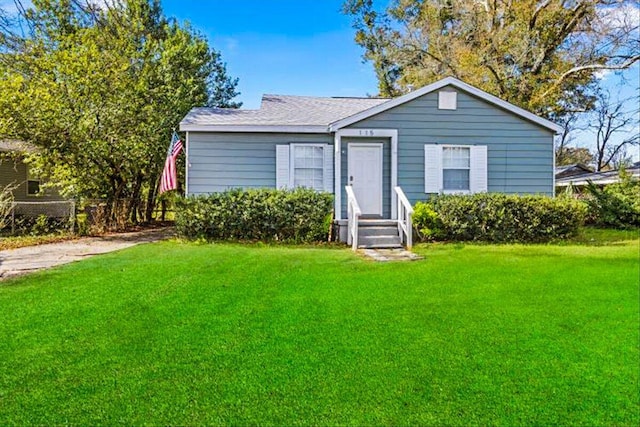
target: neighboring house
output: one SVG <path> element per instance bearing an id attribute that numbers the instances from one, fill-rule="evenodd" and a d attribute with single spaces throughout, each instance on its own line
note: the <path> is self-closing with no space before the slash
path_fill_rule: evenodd
<path id="1" fill-rule="evenodd" d="M 554 194 L 554 135 L 562 130 L 559 126 L 454 78 L 449 77 L 395 99 L 363 98 L 330 98 L 264 95 L 260 110 L 195 108 L 181 121 L 180 130 L 186 132 L 187 155 L 186 192 L 189 196 L 238 188 L 287 188 L 303 186 L 334 193 L 336 222 L 340 227 L 341 240 L 350 240 L 354 232 L 347 232 L 348 204 L 357 200 L 363 219 L 389 220 L 378 224 L 386 224 L 399 229 L 398 199 L 405 195 L 412 204 L 438 193 L 499 192 L 517 194 Z M 365 238 L 365 244 L 375 245 L 378 240 Z"/>
<path id="2" fill-rule="evenodd" d="M 9 186 L 16 187 L 12 190 L 14 201 L 19 203 L 16 209 L 17 214 L 32 216 L 43 214 L 59 216 L 59 211 L 63 211 L 68 216 L 69 207 L 63 204 L 45 203 L 41 202 L 61 202 L 66 200 L 53 189 L 44 190 L 41 186 L 43 183 L 41 179 L 30 172 L 29 167 L 23 160 L 25 154 L 31 154 L 37 150 L 34 146 L 21 141 L 11 140 L 0 140 L 0 189 Z M 35 202 L 40 202 L 36 205 Z"/>
<path id="3" fill-rule="evenodd" d="M 555 176 L 556 180 L 568 177 L 586 174 L 587 173 L 592 173 L 593 169 L 585 165 L 576 163 L 577 164 L 573 164 L 561 166 L 557 166 L 555 170 Z"/>
<path id="4" fill-rule="evenodd" d="M 597 186 L 604 186 L 615 183 L 620 181 L 620 170 L 615 170 L 600 172 L 594 172 L 590 170 L 586 172 L 569 175 L 560 176 L 556 173 L 556 191 L 559 192 L 564 191 L 569 185 L 578 191 L 581 191 L 591 182 Z M 630 167 L 625 169 L 628 174 L 634 179 L 640 179 L 640 162 L 636 162 Z"/>

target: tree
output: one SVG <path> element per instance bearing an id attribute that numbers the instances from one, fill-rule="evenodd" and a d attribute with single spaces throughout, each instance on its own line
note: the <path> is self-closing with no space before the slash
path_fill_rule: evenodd
<path id="1" fill-rule="evenodd" d="M 25 37 L 15 30 L 15 24 L 0 26 L 0 136 L 18 138 L 42 147 L 36 162 L 42 173 L 63 184 L 66 194 L 85 198 L 107 199 L 110 217 L 114 221 L 117 212 L 135 222 L 142 215 L 149 221 L 156 198 L 157 181 L 163 165 L 172 129 L 192 107 L 202 105 L 237 107 L 235 102 L 237 79 L 229 78 L 219 53 L 209 47 L 206 40 L 190 28 L 164 16 L 158 0 L 118 0 L 96 3 L 77 0 L 34 0 L 32 9 L 22 10 L 19 17 L 27 30 Z M 147 202 L 145 211 L 141 210 L 143 200 Z"/>
<path id="2" fill-rule="evenodd" d="M 595 134 L 595 149 L 594 162 L 596 171 L 599 171 L 628 164 L 630 159 L 627 153 L 627 148 L 640 146 L 640 136 L 638 132 L 639 121 L 638 116 L 640 109 L 638 109 L 637 99 L 631 100 L 633 107 L 629 109 L 625 100 L 614 101 L 608 91 L 602 90 L 598 92 L 596 105 L 588 126 Z"/>
<path id="3" fill-rule="evenodd" d="M 561 166 L 574 164 L 591 165 L 593 161 L 593 155 L 589 149 L 584 147 L 575 147 L 565 146 L 562 150 L 556 154 L 556 164 L 557 166 Z"/>
<path id="4" fill-rule="evenodd" d="M 420 87 L 448 75 L 454 76 L 512 103 L 548 118 L 557 119 L 569 111 L 590 110 L 593 106 L 593 90 L 597 83 L 596 72 L 625 69 L 640 60 L 638 29 L 638 8 L 633 1 L 601 0 L 490 0 L 393 0 L 388 8 L 381 10 L 375 8 L 372 0 L 346 0 L 343 11 L 353 17 L 356 42 L 364 48 L 364 59 L 373 63 L 378 78 L 380 95 L 397 96 L 412 86 Z"/>
<path id="5" fill-rule="evenodd" d="M 575 149 L 569 146 L 574 143 L 574 133 L 576 129 L 576 124 L 580 116 L 577 112 L 572 112 L 564 115 L 561 123 L 563 130 L 556 139 L 555 154 L 555 162 L 558 166 L 576 163 L 582 163 L 580 162 L 574 162 L 574 161 L 571 151 Z"/>

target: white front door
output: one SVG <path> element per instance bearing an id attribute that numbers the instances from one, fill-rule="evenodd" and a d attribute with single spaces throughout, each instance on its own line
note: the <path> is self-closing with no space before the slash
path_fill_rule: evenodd
<path id="1" fill-rule="evenodd" d="M 355 195 L 363 215 L 374 216 L 382 216 L 383 212 L 382 208 L 383 186 L 383 143 L 350 143 L 348 146 L 348 184 L 352 186 Z"/>

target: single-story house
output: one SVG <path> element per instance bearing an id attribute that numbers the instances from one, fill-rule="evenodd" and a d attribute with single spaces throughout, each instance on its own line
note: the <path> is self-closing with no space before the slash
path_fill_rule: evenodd
<path id="1" fill-rule="evenodd" d="M 304 186 L 333 193 L 335 201 L 334 215 L 343 241 L 355 240 L 354 246 L 377 246 L 398 245 L 398 236 L 410 246 L 410 236 L 402 236 L 402 227 L 410 210 L 409 205 L 439 193 L 456 193 L 499 192 L 514 194 L 554 194 L 554 135 L 562 130 L 558 125 L 452 77 L 448 77 L 395 99 L 264 95 L 259 110 L 211 108 L 193 108 L 180 123 L 180 130 L 186 132 L 186 195 L 196 195 L 223 191 L 234 188 L 288 188 Z M 370 237 L 386 234 L 377 228 L 384 226 L 396 233 L 387 239 Z M 358 225 L 373 229 L 360 231 Z"/>
<path id="2" fill-rule="evenodd" d="M 594 172 L 591 167 L 578 163 L 572 164 L 555 167 L 555 177 L 557 181 L 563 178 L 581 175 Z"/>
<path id="3" fill-rule="evenodd" d="M 38 148 L 26 142 L 15 140 L 0 140 L 0 188 L 12 187 L 13 198 L 16 203 L 16 215 L 37 216 L 41 214 L 53 216 L 68 216 L 69 208 L 69 202 L 54 189 L 50 188 L 45 189 L 40 186 L 44 183 L 41 178 L 31 173 L 28 164 L 24 162 L 25 155 L 35 153 Z"/>
<path id="4" fill-rule="evenodd" d="M 585 188 L 589 182 L 601 187 L 620 182 L 620 170 L 614 170 L 597 172 L 587 169 L 587 171 L 580 173 L 576 173 L 562 176 L 556 175 L 556 192 L 564 191 L 569 186 L 579 191 Z M 637 162 L 624 170 L 634 179 L 640 180 L 640 162 Z"/>

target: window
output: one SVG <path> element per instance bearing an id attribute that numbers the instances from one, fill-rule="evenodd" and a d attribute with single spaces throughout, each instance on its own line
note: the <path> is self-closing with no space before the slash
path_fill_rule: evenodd
<path id="1" fill-rule="evenodd" d="M 443 189 L 446 192 L 451 191 L 455 192 L 460 191 L 470 191 L 470 148 L 466 147 L 443 147 L 442 157 Z"/>
<path id="2" fill-rule="evenodd" d="M 30 196 L 35 196 L 39 194 L 40 192 L 40 179 L 33 175 L 31 173 L 28 167 L 27 168 L 27 195 Z"/>
<path id="3" fill-rule="evenodd" d="M 322 146 L 297 145 L 293 145 L 293 164 L 292 173 L 293 187 L 305 187 L 320 191 L 324 190 L 324 178 L 323 174 L 324 164 L 324 154 Z"/>
<path id="4" fill-rule="evenodd" d="M 428 144 L 424 146 L 425 152 L 425 182 L 425 193 L 429 194 L 450 193 L 476 193 L 488 191 L 488 180 L 487 145 L 450 145 Z"/>
<path id="5" fill-rule="evenodd" d="M 320 191 L 333 192 L 333 146 L 326 144 L 293 143 L 289 144 L 276 145 L 276 188 L 286 188 L 305 187 Z"/>

